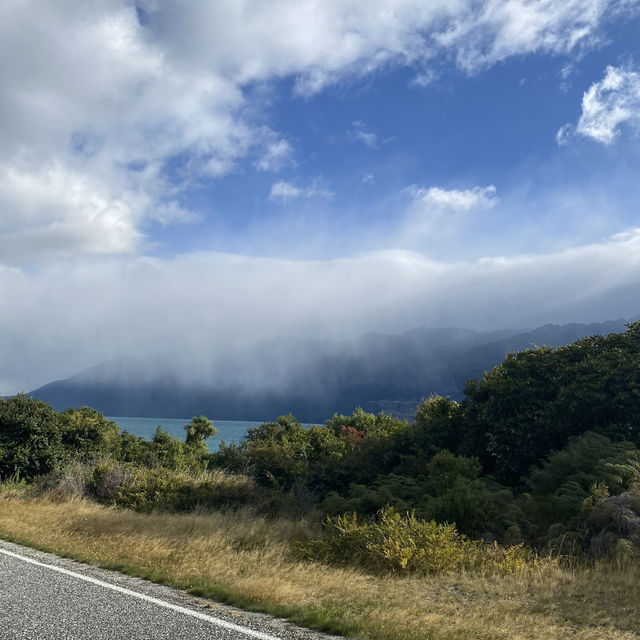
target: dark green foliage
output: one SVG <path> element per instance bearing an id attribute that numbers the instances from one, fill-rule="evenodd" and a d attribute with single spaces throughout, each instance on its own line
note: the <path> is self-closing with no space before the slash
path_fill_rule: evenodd
<path id="1" fill-rule="evenodd" d="M 0 459 L 0 478 L 15 474 L 25 478 L 30 478 L 53 470 L 64 462 L 65 452 L 62 443 L 62 431 L 59 426 L 56 413 L 47 403 L 20 395 L 6 400 L 0 399 L 0 443 L 2 455 Z"/>
<path id="2" fill-rule="evenodd" d="M 332 515 L 341 513 L 354 512 L 365 515 L 373 515 L 385 506 L 392 506 L 400 512 L 415 511 L 417 515 L 428 520 L 433 519 L 439 522 L 455 523 L 458 529 L 466 534 L 476 536 L 487 534 L 499 536 L 511 525 L 519 520 L 521 514 L 511 490 L 486 477 L 480 477 L 481 467 L 477 459 L 456 456 L 443 449 L 424 464 L 424 474 L 417 476 L 394 474 L 381 475 L 370 485 L 352 483 L 343 496 L 334 491 L 327 495 L 321 505 L 323 512 Z"/>
<path id="3" fill-rule="evenodd" d="M 106 419 L 102 414 L 88 407 L 57 413 L 45 402 L 23 395 L 19 395 L 6 400 L 0 399 L 0 479 L 11 475 L 31 479 L 50 473 L 59 473 L 69 462 L 109 459 L 136 464 L 152 468 L 163 467 L 178 470 L 202 468 L 208 458 L 204 439 L 215 432 L 212 423 L 202 416 L 195 419 L 187 426 L 187 442 L 182 442 L 158 428 L 151 442 L 124 432 L 120 433 L 118 425 Z"/>
<path id="4" fill-rule="evenodd" d="M 250 471 L 260 485 L 284 489 L 290 489 L 296 481 L 305 475 L 308 470 L 309 458 L 312 453 L 312 441 L 304 427 L 290 415 L 280 417 L 273 421 L 249 430 L 243 442 L 239 445 L 222 443 L 213 458 L 216 464 L 238 471 Z"/>
<path id="5" fill-rule="evenodd" d="M 595 487 L 591 497 L 583 502 L 583 513 L 584 537 L 588 543 L 587 551 L 592 555 L 605 556 L 619 560 L 630 560 L 636 562 L 640 559 L 640 485 L 636 483 L 632 489 L 616 496 L 609 496 L 603 487 Z"/>
<path id="6" fill-rule="evenodd" d="M 150 445 L 150 462 L 149 466 L 161 466 L 167 468 L 180 470 L 189 466 L 193 466 L 194 458 L 193 452 L 188 449 L 187 444 L 172 436 L 168 433 L 158 426 L 155 432 Z"/>
<path id="7" fill-rule="evenodd" d="M 388 438 L 407 428 L 407 422 L 403 420 L 399 420 L 388 414 L 382 413 L 375 415 L 364 411 L 358 407 L 351 416 L 341 415 L 335 415 L 330 419 L 326 423 L 327 428 L 333 431 L 335 435 L 351 435 L 350 439 L 356 438 L 356 440 L 365 438 L 369 440 L 383 438 Z M 357 436 L 358 433 L 362 434 L 362 437 Z"/>
<path id="8" fill-rule="evenodd" d="M 402 512 L 413 509 L 420 511 L 420 505 L 424 496 L 424 485 L 412 477 L 390 474 L 381 477 L 370 485 L 352 483 L 346 493 L 346 498 L 334 491 L 329 492 L 321 504 L 321 508 L 324 513 L 331 515 L 335 515 L 343 513 L 358 513 L 362 515 L 373 515 L 386 506 L 391 506 Z"/>
<path id="9" fill-rule="evenodd" d="M 486 373 L 480 381 L 471 381 L 466 385 L 458 425 L 460 436 L 457 452 L 478 456 L 485 471 L 494 472 L 500 480 L 515 484 L 530 466 L 539 463 L 550 451 L 563 449 L 570 438 L 591 430 L 617 441 L 626 439 L 640 446 L 640 322 L 630 324 L 626 333 L 585 338 L 571 345 L 553 350 L 545 347 L 509 355 L 501 365 Z"/>
<path id="10" fill-rule="evenodd" d="M 427 466 L 427 480 L 425 484 L 427 495 L 421 506 L 420 512 L 423 517 L 441 522 L 455 523 L 458 529 L 469 535 L 477 536 L 491 534 L 501 536 L 505 530 L 519 518 L 520 514 L 511 490 L 486 477 L 480 478 L 481 466 L 477 459 L 454 455 L 444 449 L 434 456 Z"/>
<path id="11" fill-rule="evenodd" d="M 353 481 L 374 481 L 380 471 L 380 459 L 384 454 L 385 443 L 395 434 L 408 427 L 406 423 L 384 414 L 376 416 L 357 409 L 352 416 L 335 416 L 324 426 L 304 427 L 289 414 L 250 430 L 240 446 L 222 444 L 217 454 L 212 455 L 215 464 L 239 471 L 251 472 L 261 485 L 287 491 L 296 484 L 303 484 L 313 491 L 321 494 L 333 489 L 344 489 Z"/>
<path id="12" fill-rule="evenodd" d="M 110 454 L 116 444 L 119 434 L 119 428 L 117 424 L 108 420 L 99 412 L 88 407 L 83 407 L 77 410 L 69 409 L 57 415 L 62 434 L 62 444 L 64 448 L 72 452 L 74 457 L 95 458 Z"/>
<path id="13" fill-rule="evenodd" d="M 115 445 L 118 435 L 118 427 L 97 412 L 86 407 L 76 410 L 69 410 L 58 414 L 47 403 L 22 395 L 5 400 L 0 399 L 0 478 L 13 474 L 30 479 L 43 474 L 58 470 L 72 459 L 86 459 L 108 454 Z"/>
<path id="14" fill-rule="evenodd" d="M 571 438 L 566 449 L 553 454 L 539 467 L 534 467 L 525 481 L 529 491 L 524 507 L 531 536 L 541 541 L 557 546 L 568 532 L 575 532 L 580 530 L 584 501 L 593 495 L 594 487 L 599 487 L 606 495 L 619 494 L 640 483 L 640 451 L 630 442 L 612 443 L 608 438 L 592 432 L 588 432 L 579 437 Z"/>
<path id="15" fill-rule="evenodd" d="M 460 427 L 460 405 L 455 401 L 439 396 L 431 396 L 418 406 L 413 427 L 413 445 L 416 450 L 424 453 L 433 452 L 443 448 L 452 451 L 459 449 L 461 432 Z"/>

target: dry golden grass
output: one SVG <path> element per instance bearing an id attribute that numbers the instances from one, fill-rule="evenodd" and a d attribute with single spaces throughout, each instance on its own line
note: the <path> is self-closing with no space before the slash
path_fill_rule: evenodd
<path id="1" fill-rule="evenodd" d="M 520 640 L 575 638 L 579 640 L 626 640 L 640 638 L 640 568 L 613 569 L 604 567 L 568 570 L 552 565 L 524 575 L 491 578 L 465 575 L 406 578 L 374 577 L 358 571 L 298 562 L 290 552 L 290 543 L 316 534 L 307 523 L 284 521 L 270 522 L 245 513 L 185 515 L 149 514 L 106 508 L 82 499 L 54 502 L 18 491 L 0 491 L 0 537 L 105 567 L 114 568 L 249 608 L 271 612 L 310 626 L 347 634 L 352 637 L 403 640 L 503 639 Z"/>

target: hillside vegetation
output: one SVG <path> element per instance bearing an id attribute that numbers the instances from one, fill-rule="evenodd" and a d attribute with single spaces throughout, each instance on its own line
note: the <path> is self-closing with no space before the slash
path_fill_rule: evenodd
<path id="1" fill-rule="evenodd" d="M 81 554 L 84 559 L 172 582 L 216 597 L 285 614 L 308 624 L 370 638 L 539 637 L 628 638 L 640 636 L 640 617 L 628 598 L 636 587 L 640 545 L 640 323 L 632 323 L 625 333 L 591 337 L 557 349 L 544 347 L 511 354 L 499 366 L 466 384 L 461 401 L 435 396 L 423 400 L 411 422 L 357 410 L 351 416 L 336 415 L 323 425 L 305 428 L 289 414 L 250 430 L 241 445 L 222 444 L 218 452 L 208 454 L 204 441 L 214 427 L 203 416 L 187 424 L 184 443 L 159 429 L 151 442 L 134 437 L 89 408 L 58 413 L 43 402 L 22 396 L 0 401 L 0 474 L 6 481 L 0 506 L 0 535 L 68 553 L 84 539 L 91 551 Z M 225 543 L 208 541 L 207 518 L 230 527 Z M 416 623 L 403 636 L 394 628 L 403 615 Z M 501 614 L 535 627 L 525 630 L 498 621 Z M 387 619 L 370 600 L 388 598 Z M 272 565 L 257 567 L 258 557 L 274 552 Z M 330 583 L 353 587 L 351 595 L 341 587 L 331 596 Z M 618 597 L 627 598 L 626 610 L 611 604 Z M 189 536 L 183 525 L 198 539 L 191 556 Z M 442 620 L 442 616 L 468 616 L 468 620 Z M 444 588 L 450 590 L 449 600 L 435 591 Z M 198 553 L 210 554 L 198 568 Z M 414 591 L 430 601 L 418 604 Z M 511 603 L 497 602 L 513 592 Z"/>

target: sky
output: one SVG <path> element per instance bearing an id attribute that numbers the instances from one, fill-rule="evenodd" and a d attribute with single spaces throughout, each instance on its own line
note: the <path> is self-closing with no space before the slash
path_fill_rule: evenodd
<path id="1" fill-rule="evenodd" d="M 398 332 L 421 326 L 479 328 L 532 327 L 549 322 L 587 322 L 638 316 L 640 305 L 640 0 L 216 0 L 139 0 L 0 0 L 0 395 L 27 390 L 118 355 L 147 356 L 162 352 L 182 367 L 277 337 L 354 337 L 369 331 Z"/>

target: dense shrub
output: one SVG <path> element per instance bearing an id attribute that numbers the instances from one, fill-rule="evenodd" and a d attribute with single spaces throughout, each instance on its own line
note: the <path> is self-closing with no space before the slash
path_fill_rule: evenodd
<path id="1" fill-rule="evenodd" d="M 558 546 L 569 537 L 589 546 L 584 534 L 581 530 L 583 502 L 592 495 L 593 487 L 598 486 L 605 490 L 607 496 L 620 493 L 640 484 L 640 451 L 630 442 L 612 443 L 607 437 L 592 432 L 588 432 L 579 437 L 571 438 L 566 448 L 550 455 L 540 467 L 533 467 L 524 481 L 528 491 L 528 498 L 524 504 L 530 536 L 539 542 Z"/>
<path id="2" fill-rule="evenodd" d="M 370 485 L 352 483 L 344 496 L 334 491 L 327 494 L 320 506 L 324 513 L 330 515 L 356 512 L 363 515 L 372 515 L 386 506 L 392 506 L 400 512 L 415 511 L 419 517 L 443 523 L 453 523 L 459 531 L 475 536 L 501 537 L 506 530 L 521 519 L 522 515 L 511 490 L 488 478 L 480 477 L 481 468 L 477 459 L 457 456 L 445 450 L 422 462 L 422 475 L 411 476 L 393 473 L 380 476 Z"/>
<path id="3" fill-rule="evenodd" d="M 381 471 L 381 461 L 384 457 L 389 439 L 400 431 L 407 428 L 407 423 L 385 414 L 373 415 L 357 409 L 352 416 L 334 416 L 323 426 L 304 427 L 289 414 L 250 430 L 241 444 L 221 444 L 218 452 L 211 456 L 215 465 L 225 467 L 237 472 L 250 473 L 262 486 L 286 492 L 296 485 L 305 485 L 308 489 L 321 495 L 335 489 L 343 489 L 353 482 L 373 482 Z"/>
<path id="4" fill-rule="evenodd" d="M 214 463 L 237 472 L 243 471 L 250 472 L 260 485 L 287 490 L 307 473 L 310 454 L 310 439 L 304 427 L 290 415 L 279 417 L 274 421 L 263 424 L 256 428 L 249 429 L 244 439 L 240 445 L 221 443 L 218 452 L 212 455 Z"/>
<path id="5" fill-rule="evenodd" d="M 420 403 L 417 408 L 415 420 L 410 433 L 413 452 L 432 454 L 441 449 L 452 451 L 458 450 L 461 436 L 460 421 L 460 404 L 450 399 L 435 395 Z"/>
<path id="6" fill-rule="evenodd" d="M 221 470 L 194 472 L 174 471 L 164 468 L 150 468 L 130 463 L 119 463 L 111 461 L 105 461 L 95 465 L 87 481 L 87 493 L 102 503 L 145 511 L 156 509 L 172 511 L 187 511 L 197 508 L 217 508 L 241 505 L 256 499 L 256 487 L 253 481 L 245 476 L 231 474 Z"/>
<path id="7" fill-rule="evenodd" d="M 464 390 L 466 397 L 461 404 L 457 427 L 460 435 L 459 453 L 478 456 L 486 472 L 494 472 L 499 480 L 512 484 L 518 482 L 531 466 L 540 462 L 552 451 L 563 449 L 571 436 L 577 436 L 587 431 L 599 433 L 614 441 L 627 440 L 640 446 L 640 322 L 629 324 L 626 333 L 586 338 L 568 346 L 552 349 L 547 347 L 510 354 L 501 365 L 486 373 L 480 381 L 469 381 Z"/>
<path id="8" fill-rule="evenodd" d="M 385 413 L 373 414 L 365 412 L 362 408 L 356 408 L 353 414 L 349 416 L 336 414 L 326 422 L 326 427 L 332 431 L 337 435 L 347 436 L 347 439 L 353 441 L 354 435 L 356 442 L 365 438 L 370 441 L 373 439 L 388 438 L 406 429 L 408 425 L 406 421 L 397 419 L 390 415 Z"/>
<path id="9" fill-rule="evenodd" d="M 0 399 L 0 478 L 15 474 L 28 479 L 60 469 L 72 459 L 87 459 L 106 454 L 113 448 L 119 428 L 99 413 L 86 407 L 76 410 L 70 409 L 62 413 L 57 413 L 45 402 L 23 395 L 19 395 L 6 400 Z"/>
<path id="10" fill-rule="evenodd" d="M 419 519 L 412 513 L 402 517 L 394 508 L 386 508 L 379 513 L 376 519 L 360 521 L 356 513 L 326 519 L 324 539 L 296 545 L 302 557 L 332 563 L 360 566 L 372 571 L 401 574 L 414 573 L 424 574 L 435 573 L 447 573 L 460 570 L 467 570 L 488 573 L 499 572 L 514 573 L 540 562 L 533 552 L 521 545 L 506 548 L 469 539 L 457 532 L 454 525 L 444 524 Z"/>
<path id="11" fill-rule="evenodd" d="M 605 485 L 595 485 L 592 490 L 592 495 L 583 502 L 582 514 L 588 553 L 594 556 L 602 556 L 619 560 L 627 560 L 636 561 L 640 560 L 640 485 L 635 482 L 633 488 L 619 495 L 609 496 Z"/>
<path id="12" fill-rule="evenodd" d="M 106 419 L 100 412 L 88 407 L 82 407 L 77 410 L 69 409 L 58 414 L 58 423 L 62 433 L 62 445 L 69 453 L 69 457 L 75 458 L 92 459 L 111 454 L 117 442 L 119 435 L 119 428 L 117 424 Z"/>
<path id="13" fill-rule="evenodd" d="M 325 497 L 320 506 L 322 512 L 328 515 L 335 515 L 356 512 L 363 515 L 373 515 L 386 506 L 391 506 L 402 512 L 418 509 L 424 494 L 424 485 L 415 478 L 393 474 L 379 477 L 374 483 L 369 485 L 352 483 L 344 497 L 335 491 L 329 492 Z"/>
<path id="14" fill-rule="evenodd" d="M 150 441 L 124 431 L 120 433 L 114 444 L 111 457 L 116 460 L 135 464 L 152 468 L 163 467 L 175 470 L 197 469 L 202 468 L 203 460 L 207 460 L 208 456 L 203 448 L 199 445 L 191 446 L 166 432 L 159 426 Z"/>
<path id="15" fill-rule="evenodd" d="M 0 478 L 15 474 L 28 479 L 42 473 L 46 473 L 61 465 L 66 457 L 62 442 L 62 433 L 59 427 L 56 412 L 46 403 L 20 395 L 6 400 L 0 399 L 0 468 Z"/>

